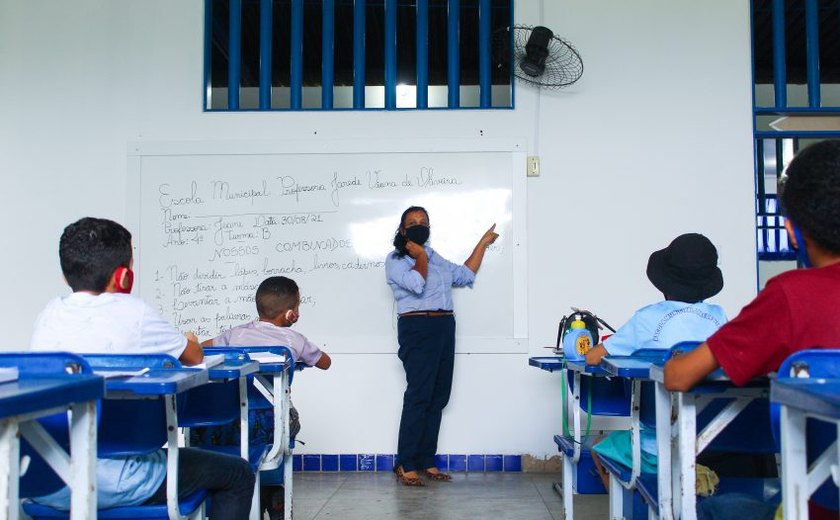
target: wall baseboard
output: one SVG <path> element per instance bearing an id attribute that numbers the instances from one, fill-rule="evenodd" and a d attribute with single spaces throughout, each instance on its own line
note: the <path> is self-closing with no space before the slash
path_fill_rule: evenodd
<path id="1" fill-rule="evenodd" d="M 294 454 L 293 459 L 293 471 L 314 472 L 392 472 L 396 456 L 392 454 Z M 438 454 L 436 458 L 436 465 L 441 471 L 454 472 L 522 472 L 522 455 L 480 454 Z"/>

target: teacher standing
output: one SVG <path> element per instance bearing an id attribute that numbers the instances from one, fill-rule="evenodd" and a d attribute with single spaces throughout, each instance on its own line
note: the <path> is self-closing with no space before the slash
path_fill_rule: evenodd
<path id="1" fill-rule="evenodd" d="M 406 373 L 407 388 L 404 395 L 398 442 L 398 454 L 394 470 L 402 484 L 422 487 L 421 472 L 429 479 L 443 481 L 451 480 L 451 476 L 438 470 L 435 461 L 442 411 L 449 401 L 454 366 L 455 324 L 452 297 L 452 287 L 471 285 L 482 262 L 486 248 L 496 240 L 495 224 L 483 235 L 467 260 L 461 265 L 455 264 L 442 257 L 426 244 L 430 234 L 429 215 L 423 207 L 412 206 L 404 211 L 393 242 L 395 249 L 385 261 L 387 281 L 393 291 L 399 315 L 398 324 L 399 357 Z"/>

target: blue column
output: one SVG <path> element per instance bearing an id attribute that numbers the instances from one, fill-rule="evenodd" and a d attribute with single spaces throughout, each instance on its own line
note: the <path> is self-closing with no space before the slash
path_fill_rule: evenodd
<path id="1" fill-rule="evenodd" d="M 817 108 L 821 107 L 820 94 L 819 31 L 818 7 L 818 0 L 806 0 L 805 5 L 806 52 L 807 76 L 808 104 L 810 108 Z"/>
<path id="2" fill-rule="evenodd" d="M 212 63 L 212 50 L 213 34 L 212 30 L 213 20 L 213 0 L 204 0 L 204 7 L 205 11 L 204 38 L 204 110 L 210 110 L 212 106 L 212 83 L 211 79 Z"/>
<path id="3" fill-rule="evenodd" d="M 397 75 L 396 44 L 397 0 L 385 0 L 385 24 L 384 63 L 385 69 L 384 73 L 385 83 L 384 88 L 385 108 L 393 111 L 396 107 L 396 79 Z"/>
<path id="4" fill-rule="evenodd" d="M 303 4 L 304 0 L 292 0 L 291 7 L 290 75 L 290 108 L 294 110 L 300 110 L 302 106 L 303 60 Z"/>
<path id="5" fill-rule="evenodd" d="M 480 0 L 479 7 L 479 74 L 480 96 L 480 108 L 490 108 L 492 105 L 492 82 L 490 64 L 490 39 L 491 17 L 491 0 Z"/>
<path id="6" fill-rule="evenodd" d="M 365 68 L 365 40 L 366 0 L 355 0 L 354 7 L 354 21 L 353 54 L 354 58 L 353 67 L 354 74 L 353 97 L 353 105 L 354 109 L 363 109 L 365 106 L 365 85 L 366 81 Z"/>
<path id="7" fill-rule="evenodd" d="M 773 67 L 774 89 L 775 108 L 785 108 L 787 104 L 786 88 L 787 84 L 786 69 L 785 23 L 785 0 L 773 0 L 772 7 L 773 47 Z"/>
<path id="8" fill-rule="evenodd" d="M 460 108 L 460 55 L 459 34 L 460 12 L 460 0 L 449 0 L 448 5 L 448 46 L 447 50 L 448 60 L 448 104 L 449 108 Z"/>
<path id="9" fill-rule="evenodd" d="M 416 108 L 428 108 L 428 47 L 429 43 L 428 32 L 428 11 L 429 9 L 428 0 L 417 0 L 416 33 Z"/>
<path id="10" fill-rule="evenodd" d="M 241 0 L 230 0 L 229 27 L 228 58 L 228 110 L 239 110 L 239 95 L 241 64 Z"/>
<path id="11" fill-rule="evenodd" d="M 322 7 L 322 109 L 332 109 L 334 105 L 333 100 L 334 74 L 334 47 L 335 33 L 334 29 L 335 23 L 335 0 L 323 0 Z"/>
<path id="12" fill-rule="evenodd" d="M 271 109 L 272 81 L 272 48 L 273 8 L 273 4 L 272 0 L 260 0 L 260 58 L 259 81 L 259 107 L 262 111 Z"/>

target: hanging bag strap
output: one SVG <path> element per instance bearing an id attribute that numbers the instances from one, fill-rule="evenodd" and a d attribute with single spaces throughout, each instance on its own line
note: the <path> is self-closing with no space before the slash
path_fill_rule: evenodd
<path id="1" fill-rule="evenodd" d="M 563 433 L 567 438 L 572 439 L 573 442 L 577 442 L 574 437 L 569 428 L 567 412 L 568 408 L 568 397 L 567 376 L 566 378 L 567 369 L 564 368 L 561 372 L 561 383 L 562 387 L 561 398 L 562 407 L 561 412 L 561 418 Z M 589 438 L 591 430 L 591 425 L 592 415 L 591 411 L 592 407 L 592 385 L 589 384 L 587 394 L 587 405 L 586 409 L 587 417 L 586 421 L 585 432 L 581 440 L 580 444 L 584 444 Z"/>

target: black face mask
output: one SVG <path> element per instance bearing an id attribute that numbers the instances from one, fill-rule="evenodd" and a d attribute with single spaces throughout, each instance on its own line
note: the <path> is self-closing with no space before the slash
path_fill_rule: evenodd
<path id="1" fill-rule="evenodd" d="M 428 240 L 430 233 L 430 229 L 428 226 L 420 225 L 415 225 L 405 229 L 405 237 L 409 240 L 419 245 L 423 245 Z"/>

